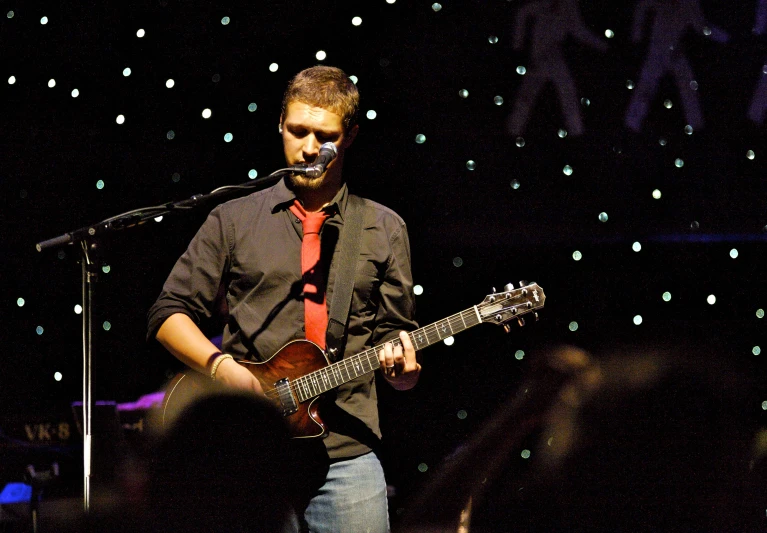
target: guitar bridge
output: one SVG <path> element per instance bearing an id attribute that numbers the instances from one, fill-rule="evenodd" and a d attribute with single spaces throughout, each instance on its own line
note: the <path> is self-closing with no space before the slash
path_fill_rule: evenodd
<path id="1" fill-rule="evenodd" d="M 292 393 L 289 381 L 286 377 L 276 382 L 274 386 L 278 394 L 279 404 L 279 408 L 282 413 L 282 415 L 286 417 L 298 411 L 298 408 L 295 399 Z"/>

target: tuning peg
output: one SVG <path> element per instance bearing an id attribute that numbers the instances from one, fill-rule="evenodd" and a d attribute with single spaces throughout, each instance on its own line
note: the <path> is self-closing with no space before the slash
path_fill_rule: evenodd
<path id="1" fill-rule="evenodd" d="M 515 289 L 513 283 L 509 283 L 504 286 L 504 291 L 509 292 L 510 292 Z"/>
<path id="2" fill-rule="evenodd" d="M 529 285 L 527 284 L 529 283 L 523 280 L 520 280 L 519 282 L 519 286 L 522 287 Z"/>
<path id="3" fill-rule="evenodd" d="M 525 321 L 524 318 L 520 317 L 516 320 L 518 320 L 518 324 L 522 327 L 525 325 Z"/>
<path id="4" fill-rule="evenodd" d="M 496 289 L 493 285 L 491 292 L 494 293 L 496 292 Z"/>
<path id="5" fill-rule="evenodd" d="M 503 325 L 503 327 L 504 330 L 507 334 L 510 333 L 510 326 L 507 324 Z"/>
<path id="6" fill-rule="evenodd" d="M 537 312 L 533 312 L 536 323 L 539 319 L 539 314 Z"/>

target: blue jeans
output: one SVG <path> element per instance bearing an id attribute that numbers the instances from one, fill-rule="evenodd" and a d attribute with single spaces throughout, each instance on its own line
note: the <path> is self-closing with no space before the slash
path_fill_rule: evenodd
<path id="1" fill-rule="evenodd" d="M 325 482 L 311 499 L 304 513 L 303 519 L 292 515 L 287 532 L 298 533 L 308 531 L 312 533 L 388 533 L 389 528 L 387 495 L 383 469 L 376 455 L 372 452 L 355 458 L 331 463 Z"/>

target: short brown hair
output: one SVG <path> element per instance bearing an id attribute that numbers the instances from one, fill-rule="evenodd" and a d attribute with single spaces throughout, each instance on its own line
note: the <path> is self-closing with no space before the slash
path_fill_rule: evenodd
<path id="1" fill-rule="evenodd" d="M 326 109 L 342 117 L 344 128 L 346 132 L 356 125 L 359 107 L 359 93 L 356 86 L 346 74 L 339 68 L 327 66 L 315 66 L 299 72 L 290 82 L 283 96 L 281 115 L 281 120 L 284 120 L 288 104 L 295 101 Z"/>

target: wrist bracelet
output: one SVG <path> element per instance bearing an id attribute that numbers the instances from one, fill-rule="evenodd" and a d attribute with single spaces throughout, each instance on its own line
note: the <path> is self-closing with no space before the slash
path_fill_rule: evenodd
<path id="1" fill-rule="evenodd" d="M 215 359 L 212 365 L 210 375 L 211 379 L 215 381 L 216 377 L 216 373 L 219 366 L 224 360 L 229 359 L 234 359 L 232 355 L 226 354 L 221 354 Z"/>

